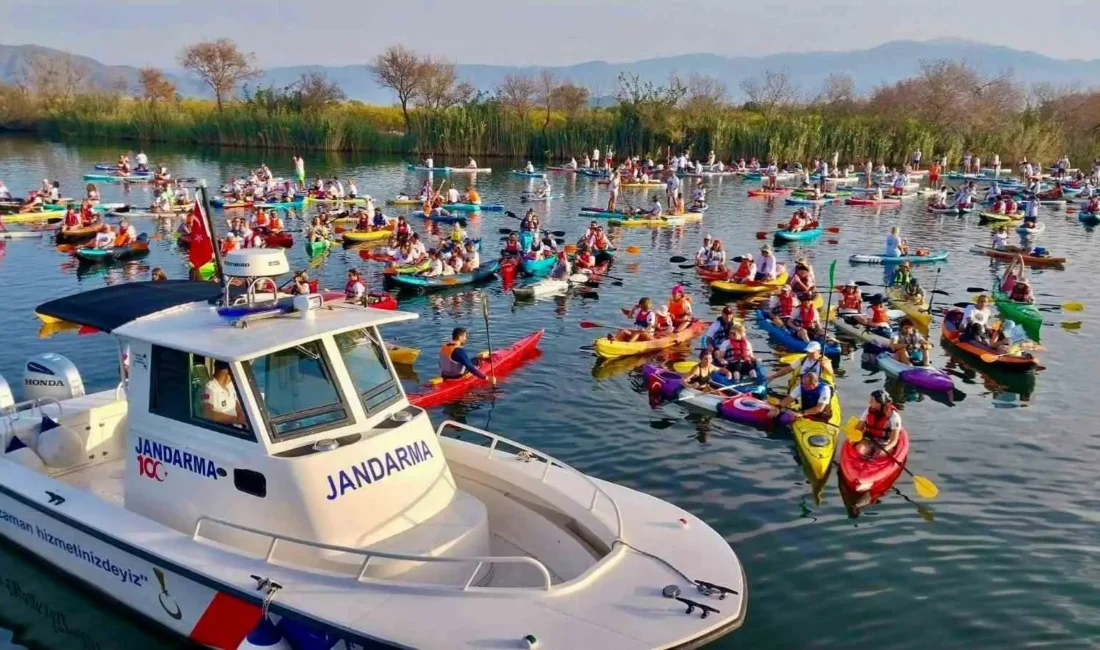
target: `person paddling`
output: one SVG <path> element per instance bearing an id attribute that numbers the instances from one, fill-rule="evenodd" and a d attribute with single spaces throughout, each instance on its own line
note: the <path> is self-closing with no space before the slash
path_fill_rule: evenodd
<path id="1" fill-rule="evenodd" d="M 488 381 L 495 386 L 497 382 L 495 376 L 489 377 L 482 373 L 468 353 L 465 348 L 468 338 L 468 330 L 463 327 L 456 327 L 452 332 L 451 339 L 441 347 L 439 361 L 440 373 L 444 380 L 460 379 L 470 374 L 484 381 Z M 476 356 L 477 359 L 488 359 L 488 353 L 483 353 Z"/>
<path id="2" fill-rule="evenodd" d="M 782 410 L 789 409 L 795 402 L 799 402 L 799 409 L 789 411 L 798 419 L 807 419 L 826 422 L 831 418 L 831 403 L 833 395 L 833 388 L 827 383 L 821 381 L 816 373 L 810 372 L 802 375 L 800 384 L 780 401 L 779 405 L 770 409 L 771 417 L 777 416 Z"/>
<path id="3" fill-rule="evenodd" d="M 865 436 L 859 443 L 855 443 L 855 450 L 867 458 L 880 453 L 892 451 L 897 444 L 902 424 L 901 418 L 890 396 L 886 391 L 880 389 L 872 392 L 868 403 L 868 407 L 861 416 L 856 428 Z"/>
<path id="4" fill-rule="evenodd" d="M 804 374 L 813 373 L 827 383 L 832 383 L 836 380 L 831 360 L 823 355 L 820 343 L 812 340 L 805 348 L 806 356 L 793 364 L 784 366 L 770 374 L 765 379 L 766 383 L 793 373 L 798 382 Z M 796 380 L 792 378 L 792 383 Z"/>

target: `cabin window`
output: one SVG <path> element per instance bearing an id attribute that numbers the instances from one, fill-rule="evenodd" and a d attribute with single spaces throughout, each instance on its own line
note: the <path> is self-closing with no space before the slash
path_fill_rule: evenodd
<path id="1" fill-rule="evenodd" d="M 392 374 L 385 358 L 377 331 L 369 328 L 361 329 L 336 335 L 334 339 L 365 409 L 368 414 L 378 412 L 398 400 L 401 396 L 400 386 Z"/>
<path id="2" fill-rule="evenodd" d="M 282 350 L 247 362 L 246 366 L 256 396 L 262 405 L 272 438 L 278 440 L 295 437 L 347 424 L 349 411 L 335 383 L 330 365 L 319 340 L 307 343 Z"/>
<path id="3" fill-rule="evenodd" d="M 153 345 L 152 351 L 149 411 L 154 414 L 253 441 L 255 440 L 228 363 L 208 357 Z M 228 372 L 228 383 L 221 382 L 226 376 L 218 377 L 223 370 Z"/>

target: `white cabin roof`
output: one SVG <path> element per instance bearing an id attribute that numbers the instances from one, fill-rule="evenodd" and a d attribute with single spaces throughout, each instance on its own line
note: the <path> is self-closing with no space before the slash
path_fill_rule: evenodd
<path id="1" fill-rule="evenodd" d="M 321 308 L 312 310 L 313 318 L 303 318 L 296 311 L 283 316 L 249 322 L 246 327 L 233 327 L 230 320 L 219 315 L 216 308 L 205 302 L 193 302 L 136 319 L 114 330 L 114 335 L 147 342 L 164 347 L 229 361 L 243 361 L 322 337 L 366 327 L 373 327 L 416 319 L 418 314 L 407 312 L 383 310 L 342 303 L 327 303 Z"/>

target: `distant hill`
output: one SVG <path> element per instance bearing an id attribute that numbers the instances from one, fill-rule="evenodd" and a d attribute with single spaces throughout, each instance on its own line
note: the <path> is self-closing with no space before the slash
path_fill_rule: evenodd
<path id="1" fill-rule="evenodd" d="M 1058 84 L 1079 83 L 1084 86 L 1100 85 L 1100 60 L 1062 60 L 1027 51 L 957 39 L 931 41 L 893 41 L 865 51 L 784 53 L 760 57 L 731 57 L 712 54 L 690 54 L 618 64 L 596 61 L 549 68 L 559 76 L 588 87 L 596 95 L 612 95 L 620 72 L 634 73 L 646 80 L 663 83 L 674 73 L 685 75 L 695 73 L 713 77 L 725 83 L 732 99 L 743 99 L 740 87 L 741 80 L 761 75 L 765 70 L 782 70 L 787 72 L 792 82 L 805 93 L 816 94 L 826 76 L 833 72 L 851 75 L 859 91 L 866 92 L 883 83 L 890 83 L 914 74 L 922 60 L 939 59 L 962 60 L 989 74 L 1010 70 L 1022 81 L 1029 83 L 1044 81 Z M 373 103 L 392 103 L 392 95 L 374 83 L 365 64 L 356 66 L 293 66 L 266 70 L 259 84 L 282 86 L 290 84 L 303 72 L 320 71 L 341 85 L 350 98 Z M 537 72 L 543 68 L 458 64 L 458 75 L 483 90 L 491 90 L 508 74 Z M 0 45 L 0 81 L 11 82 L 22 61 L 38 53 L 58 53 L 54 50 L 31 45 L 17 46 Z M 103 65 L 88 57 L 78 57 L 97 81 L 121 78 L 133 86 L 137 73 L 136 67 Z M 185 96 L 204 95 L 205 91 L 192 79 L 177 70 L 167 71 Z"/>

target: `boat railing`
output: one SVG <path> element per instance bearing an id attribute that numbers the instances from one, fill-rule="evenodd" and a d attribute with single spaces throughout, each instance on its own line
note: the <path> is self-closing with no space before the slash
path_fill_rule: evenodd
<path id="1" fill-rule="evenodd" d="M 389 584 L 408 584 L 422 587 L 426 584 L 434 586 L 458 588 L 463 591 L 479 590 L 500 591 L 503 587 L 483 587 L 473 586 L 474 581 L 485 564 L 523 564 L 534 568 L 540 575 L 543 583 L 536 589 L 549 590 L 552 584 L 551 576 L 545 565 L 537 559 L 525 556 L 439 556 L 395 553 L 364 548 L 349 547 L 302 539 L 278 533 L 263 530 L 208 516 L 202 516 L 196 521 L 192 539 L 198 541 L 202 538 L 201 531 L 204 523 L 209 523 L 270 539 L 264 561 L 271 564 L 279 542 L 320 550 L 344 553 L 363 557 L 354 578 L 358 582 L 383 582 Z M 373 559 L 429 563 L 476 564 L 468 579 L 460 586 L 385 579 L 371 579 L 366 574 Z"/>
<path id="2" fill-rule="evenodd" d="M 0 410 L 0 417 L 2 417 L 10 424 L 28 414 L 40 419 L 46 415 L 44 408 L 46 406 L 54 406 L 57 410 L 57 417 L 54 419 L 60 419 L 63 411 L 60 401 L 52 397 L 45 396 L 34 399 L 18 402 L 6 408 Z"/>
<path id="3" fill-rule="evenodd" d="M 444 431 L 449 428 L 455 429 L 479 435 L 489 439 L 490 443 L 487 449 L 486 457 L 492 459 L 500 442 L 522 451 L 534 459 L 542 461 L 545 465 L 540 480 L 545 484 L 554 467 L 578 476 L 590 485 L 592 489 L 592 495 L 587 507 L 589 511 L 594 513 L 602 496 L 609 502 L 614 512 L 615 528 L 614 533 L 616 539 L 622 539 L 624 534 L 624 525 L 621 511 L 615 499 L 596 483 L 592 478 L 567 464 L 543 452 L 518 442 L 482 429 L 451 420 L 447 420 L 440 424 L 436 432 L 437 437 L 441 437 Z"/>

